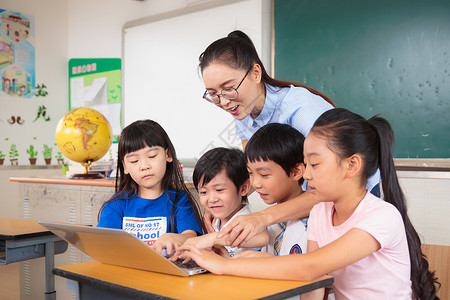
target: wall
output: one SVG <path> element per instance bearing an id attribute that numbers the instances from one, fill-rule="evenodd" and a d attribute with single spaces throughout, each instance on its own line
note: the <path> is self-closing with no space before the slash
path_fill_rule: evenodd
<path id="1" fill-rule="evenodd" d="M 450 193 L 450 172 L 443 172 L 433 171 L 429 172 L 421 171 L 397 171 L 399 181 L 407 201 L 408 214 L 412 223 L 419 234 L 423 243 L 450 246 L 450 222 L 448 221 L 450 209 L 450 199 L 448 196 Z"/>
<path id="2" fill-rule="evenodd" d="M 241 142 L 235 133 L 234 122 L 230 114 L 226 114 L 219 108 L 201 98 L 205 88 L 198 70 L 199 56 L 211 42 L 226 35 L 236 29 L 244 30 L 251 38 L 259 54 L 271 50 L 262 48 L 263 35 L 262 30 L 263 21 L 261 0 L 234 1 L 226 0 L 221 5 L 200 10 L 195 7 L 184 9 L 182 13 L 178 10 L 169 16 L 165 15 L 161 20 L 160 15 L 141 21 L 127 23 L 124 29 L 123 64 L 123 108 L 122 115 L 124 127 L 136 120 L 148 118 L 156 121 L 165 129 L 176 149 L 178 158 L 197 159 L 208 150 L 214 147 L 241 147 Z M 226 15 L 226 18 L 217 18 L 218 15 Z"/>
<path id="3" fill-rule="evenodd" d="M 48 95 L 44 97 L 21 98 L 9 96 L 2 93 L 0 97 L 0 150 L 7 155 L 5 163 L 9 164 L 8 154 L 11 144 L 16 144 L 19 154 L 19 165 L 29 165 L 27 149 L 31 143 L 38 152 L 37 164 L 44 165 L 42 150 L 44 144 L 53 147 L 53 157 L 57 152 L 54 135 L 57 122 L 63 116 L 67 106 L 67 72 L 68 42 L 67 31 L 68 1 L 44 0 L 40 1 L 18 0 L 2 0 L 0 8 L 34 16 L 35 34 L 34 40 L 35 52 L 36 84 L 46 84 Z M 12 116 L 20 116 L 24 121 L 23 125 L 10 124 L 6 121 Z M 47 108 L 45 116 L 51 118 L 46 122 L 42 117 L 35 120 L 38 111 L 43 105 Z"/>
<path id="4" fill-rule="evenodd" d="M 53 146 L 53 156 L 57 151 L 54 134 L 57 122 L 68 110 L 68 59 L 73 58 L 121 58 L 121 42 L 122 27 L 126 22 L 151 15 L 180 8 L 186 5 L 185 0 L 176 0 L 166 1 L 162 0 L 142 1 L 120 0 L 79 0 L 75 1 L 63 0 L 2 0 L 0 8 L 34 16 L 35 23 L 36 83 L 46 83 L 48 96 L 44 98 L 40 97 L 34 97 L 30 99 L 20 99 L 8 96 L 0 97 L 0 149 L 4 153 L 8 151 L 11 144 L 16 143 L 19 150 L 19 165 L 24 166 L 29 165 L 26 149 L 32 142 L 39 152 L 38 165 L 44 165 L 41 151 L 44 143 Z M 0 213 L 7 217 L 10 207 L 7 201 L 8 197 L 14 197 L 14 193 L 10 194 L 16 187 L 11 185 L 8 181 L 8 176 L 13 176 L 9 167 L 0 166 L 0 188 L 7 192 L 7 197 L 0 199 Z M 40 119 L 33 123 L 37 109 L 44 104 L 47 108 L 47 116 L 51 117 L 50 121 L 46 122 Z M 26 121 L 22 126 L 14 126 L 7 123 L 7 119 L 18 111 Z M 39 172 L 35 171 L 28 174 L 39 176 Z M 10 163 L 6 156 L 5 165 Z M 19 172 L 25 174 L 28 172 L 24 170 Z M 58 170 L 54 170 L 54 174 L 59 174 Z"/>

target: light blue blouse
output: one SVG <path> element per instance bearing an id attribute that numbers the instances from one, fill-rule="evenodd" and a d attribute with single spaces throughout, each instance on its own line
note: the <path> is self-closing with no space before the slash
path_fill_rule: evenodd
<path id="1" fill-rule="evenodd" d="M 305 88 L 292 86 L 286 87 L 274 87 L 266 84 L 266 97 L 263 109 L 258 117 L 254 120 L 250 115 L 242 120 L 235 120 L 236 133 L 242 140 L 248 140 L 258 129 L 267 124 L 272 123 L 278 123 L 287 124 L 297 129 L 306 137 L 318 117 L 326 111 L 334 107 L 321 97 L 313 94 Z"/>
<path id="2" fill-rule="evenodd" d="M 266 97 L 263 109 L 258 117 L 254 119 L 249 115 L 242 120 L 235 120 L 236 134 L 243 140 L 249 140 L 254 133 L 260 128 L 269 123 L 278 123 L 287 124 L 297 129 L 306 137 L 308 134 L 317 118 L 326 111 L 334 107 L 321 97 L 312 93 L 308 90 L 302 87 L 296 87 L 292 85 L 288 87 L 274 87 L 266 84 Z M 369 178 L 366 187 L 370 191 L 380 180 L 380 176 L 379 169 L 373 176 Z"/>

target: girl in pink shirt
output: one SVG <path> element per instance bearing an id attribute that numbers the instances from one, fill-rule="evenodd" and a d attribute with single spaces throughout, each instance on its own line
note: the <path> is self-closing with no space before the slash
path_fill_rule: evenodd
<path id="1" fill-rule="evenodd" d="M 435 276 L 428 269 L 428 263 L 421 250 L 421 242 L 407 215 L 405 199 L 398 182 L 392 156 L 392 150 L 394 137 L 392 129 L 386 120 L 377 116 L 367 120 L 345 109 L 337 108 L 326 112 L 318 118 L 304 144 L 304 152 L 306 167 L 304 178 L 308 180 L 309 191 L 313 194 L 318 203 L 311 212 L 308 224 L 308 254 L 255 258 L 242 255 L 238 258 L 229 260 L 210 252 L 198 249 L 192 246 L 184 246 L 184 256 L 192 258 L 199 264 L 216 274 L 222 274 L 262 278 L 309 281 L 327 274 L 333 275 L 335 282 L 333 286 L 337 299 L 436 299 Z M 378 167 L 381 172 L 384 201 L 368 193 L 365 186 L 367 179 L 376 172 Z"/>

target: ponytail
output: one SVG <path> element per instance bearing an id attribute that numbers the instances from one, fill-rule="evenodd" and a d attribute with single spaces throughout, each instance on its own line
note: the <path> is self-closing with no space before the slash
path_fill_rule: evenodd
<path id="1" fill-rule="evenodd" d="M 406 200 L 400 186 L 393 161 L 392 150 L 394 143 L 394 134 L 392 128 L 386 119 L 376 116 L 368 120 L 344 108 L 336 108 L 326 112 L 317 119 L 311 131 L 316 135 L 326 138 L 329 146 L 341 160 L 358 153 L 364 160 L 362 176 L 364 183 L 376 172 L 377 168 L 380 169 L 384 200 L 394 205 L 401 214 L 405 228 L 411 264 L 411 274 L 412 290 L 416 299 L 437 299 L 435 282 L 440 286 L 434 272 L 430 272 L 428 262 L 422 252 L 420 239 L 407 214 Z"/>
<path id="2" fill-rule="evenodd" d="M 406 233 L 411 264 L 411 276 L 412 288 L 414 295 L 417 299 L 437 299 L 435 282 L 440 286 L 434 272 L 429 272 L 429 264 L 425 256 L 422 252 L 420 238 L 409 218 L 407 212 L 406 200 L 399 184 L 392 155 L 392 150 L 394 142 L 394 136 L 393 131 L 386 119 L 375 116 L 368 120 L 369 124 L 376 130 L 379 138 L 379 165 L 381 176 L 381 182 L 384 196 L 384 200 L 395 206 L 401 214 L 404 224 Z"/>
<path id="3" fill-rule="evenodd" d="M 330 98 L 314 89 L 298 82 L 277 80 L 269 76 L 265 69 L 263 64 L 258 55 L 255 47 L 252 41 L 244 32 L 237 30 L 230 33 L 229 33 L 227 37 L 217 40 L 208 46 L 204 52 L 199 57 L 199 68 L 201 72 L 212 62 L 219 62 L 236 69 L 250 69 L 254 64 L 258 64 L 261 68 L 262 76 L 262 82 L 269 85 L 277 87 L 287 87 L 291 85 L 298 87 L 302 87 L 314 94 L 322 98 L 336 108 L 336 105 Z"/>

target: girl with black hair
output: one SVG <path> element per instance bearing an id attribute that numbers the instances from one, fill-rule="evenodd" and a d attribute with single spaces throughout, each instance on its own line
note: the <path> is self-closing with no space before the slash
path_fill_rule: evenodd
<path id="1" fill-rule="evenodd" d="M 421 243 L 418 235 L 408 218 L 405 199 L 401 190 L 395 170 L 392 154 L 394 138 L 393 131 L 386 119 L 376 116 L 368 120 L 345 109 L 334 109 L 326 112 L 316 121 L 304 144 L 304 154 L 306 166 L 304 178 L 308 180 L 310 191 L 318 202 L 311 211 L 308 226 L 308 254 L 261 258 L 238 258 L 231 260 L 226 260 L 211 253 L 191 247 L 182 246 L 185 251 L 181 256 L 191 257 L 199 264 L 215 273 L 220 274 L 276 279 L 292 279 L 309 281 L 326 274 L 334 276 L 333 288 L 337 299 L 436 299 L 436 277 L 428 269 L 428 263 L 421 250 Z M 375 173 L 380 168 L 384 200 L 374 196 L 368 192 L 365 185 L 367 178 Z"/>
<path id="2" fill-rule="evenodd" d="M 116 179 L 116 193 L 100 208 L 98 227 L 102 227 L 122 229 L 133 234 L 160 252 L 167 248 L 167 254 L 172 254 L 174 249 L 183 243 L 186 239 L 202 234 L 201 221 L 197 205 L 189 191 L 185 186 L 179 162 L 173 145 L 164 129 L 157 123 L 151 120 L 142 120 L 134 122 L 123 129 L 119 140 L 117 170 L 119 176 Z"/>

